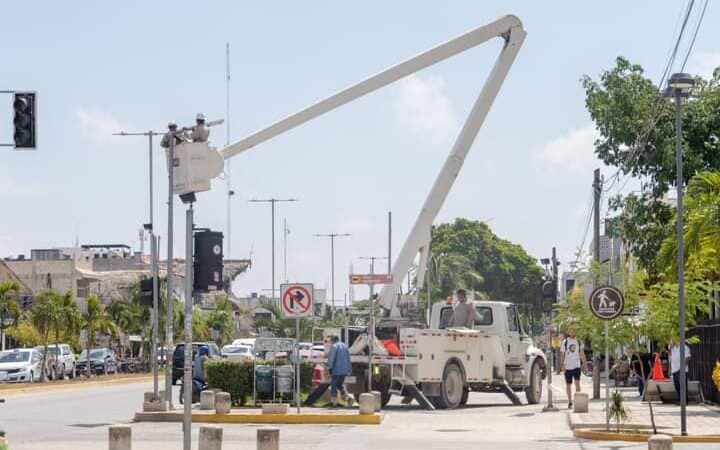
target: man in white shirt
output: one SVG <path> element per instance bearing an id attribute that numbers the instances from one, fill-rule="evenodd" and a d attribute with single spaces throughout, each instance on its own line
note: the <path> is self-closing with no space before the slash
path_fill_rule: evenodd
<path id="1" fill-rule="evenodd" d="M 572 398 L 572 385 L 574 379 L 575 385 L 575 392 L 581 392 L 580 378 L 581 370 L 586 365 L 585 357 L 580 345 L 576 337 L 576 330 L 573 328 L 568 329 L 566 338 L 562 342 L 560 348 L 560 365 L 561 369 L 564 373 L 566 384 L 566 392 L 568 400 L 568 409 L 571 409 L 573 405 Z"/>
<path id="2" fill-rule="evenodd" d="M 680 358 L 680 347 L 677 340 L 673 340 L 671 350 L 670 367 L 675 388 L 678 395 L 678 400 L 680 397 L 680 371 L 681 367 Z M 687 380 L 688 365 L 691 355 L 690 347 L 685 344 L 685 371 L 686 375 L 685 380 L 685 391 L 687 394 L 687 388 L 688 378 Z"/>

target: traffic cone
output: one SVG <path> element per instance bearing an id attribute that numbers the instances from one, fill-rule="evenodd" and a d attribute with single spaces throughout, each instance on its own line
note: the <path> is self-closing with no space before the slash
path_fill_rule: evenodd
<path id="1" fill-rule="evenodd" d="M 651 379 L 656 380 L 663 380 L 665 379 L 660 359 L 658 354 L 656 354 L 651 375 Z"/>

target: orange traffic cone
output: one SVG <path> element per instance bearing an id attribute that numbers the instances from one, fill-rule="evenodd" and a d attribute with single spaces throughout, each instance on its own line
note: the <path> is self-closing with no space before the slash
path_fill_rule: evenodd
<path id="1" fill-rule="evenodd" d="M 665 379 L 660 359 L 658 354 L 655 354 L 655 358 L 651 375 L 651 379 L 656 380 L 661 380 Z"/>

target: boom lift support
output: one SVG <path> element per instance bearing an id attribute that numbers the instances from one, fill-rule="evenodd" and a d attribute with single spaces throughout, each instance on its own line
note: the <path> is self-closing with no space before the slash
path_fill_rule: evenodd
<path id="1" fill-rule="evenodd" d="M 429 250 L 431 226 L 444 202 L 493 103 L 526 36 L 520 20 L 516 16 L 507 15 L 488 24 L 474 29 L 382 71 L 280 120 L 222 149 L 221 154 L 224 159 L 228 159 L 272 138 L 407 76 L 479 45 L 495 37 L 500 37 L 505 41 L 502 49 L 455 142 L 436 180 L 408 237 L 392 267 L 393 283 L 385 286 L 381 291 L 379 303 L 391 320 L 409 318 L 409 312 L 416 303 L 418 293 L 422 287 Z M 404 297 L 399 294 L 402 281 L 412 269 L 415 274 L 415 288 Z"/>

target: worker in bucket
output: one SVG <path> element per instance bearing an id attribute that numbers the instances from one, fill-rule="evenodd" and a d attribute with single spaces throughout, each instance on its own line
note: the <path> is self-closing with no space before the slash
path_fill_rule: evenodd
<path id="1" fill-rule="evenodd" d="M 473 328 L 475 317 L 475 309 L 473 303 L 467 301 L 466 291 L 463 289 L 458 289 L 456 293 L 458 302 L 453 311 L 453 314 L 448 328 L 459 328 L 463 327 L 471 329 Z"/>
<path id="2" fill-rule="evenodd" d="M 176 122 L 172 121 L 168 123 L 168 131 L 163 137 L 160 144 L 163 148 L 170 148 L 170 137 L 172 134 L 175 138 L 175 145 L 179 145 L 186 140 L 184 132 L 177 130 L 177 126 Z"/>
<path id="3" fill-rule="evenodd" d="M 196 116 L 196 125 L 187 130 L 190 131 L 190 137 L 193 142 L 207 142 L 209 137 L 210 130 L 206 123 L 206 116 L 202 113 L 198 113 Z"/>
<path id="4" fill-rule="evenodd" d="M 328 356 L 327 365 L 331 378 L 331 402 L 333 408 L 337 407 L 338 392 L 341 392 L 345 398 L 348 406 L 352 406 L 353 402 L 344 383 L 345 377 L 352 372 L 350 354 L 348 347 L 344 342 L 340 342 L 339 336 L 335 335 L 331 337 L 332 344 Z"/>

